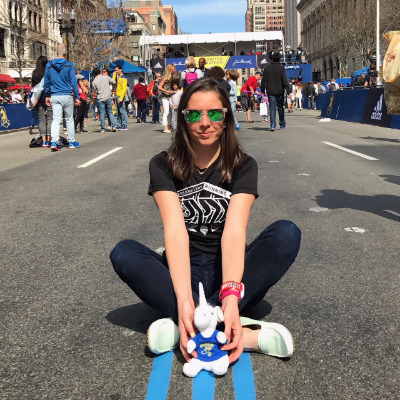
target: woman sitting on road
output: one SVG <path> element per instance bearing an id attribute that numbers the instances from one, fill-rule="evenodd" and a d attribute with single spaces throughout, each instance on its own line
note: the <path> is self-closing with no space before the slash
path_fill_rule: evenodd
<path id="1" fill-rule="evenodd" d="M 134 240 L 125 240 L 117 244 L 110 255 L 115 271 L 143 302 L 169 316 L 151 323 L 148 332 L 148 344 L 151 351 L 157 354 L 172 350 L 180 341 L 180 348 L 186 360 L 191 358 L 186 349 L 188 338 L 195 336 L 194 313 L 198 298 L 199 282 L 202 282 L 208 302 L 213 305 L 220 304 L 224 315 L 225 332 L 229 342 L 223 347 L 230 352 L 230 362 L 234 362 L 245 349 L 279 357 L 290 357 L 293 352 L 293 341 L 290 332 L 282 325 L 240 317 L 262 300 L 267 292 L 285 273 L 297 256 L 300 244 L 300 229 L 290 221 L 277 221 L 263 231 L 250 245 L 246 247 L 246 232 L 250 211 L 257 196 L 257 180 L 258 170 L 256 161 L 244 152 L 238 141 L 233 115 L 227 90 L 213 79 L 205 78 L 191 83 L 184 91 L 178 109 L 178 124 L 170 150 L 158 154 L 150 161 L 150 184 L 148 193 L 153 196 L 160 212 L 164 228 L 165 251 L 162 256 Z"/>

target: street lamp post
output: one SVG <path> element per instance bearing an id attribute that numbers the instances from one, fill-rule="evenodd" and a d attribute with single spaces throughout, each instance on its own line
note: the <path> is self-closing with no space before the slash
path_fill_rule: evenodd
<path id="1" fill-rule="evenodd" d="M 63 38 L 65 33 L 67 52 L 67 57 L 65 58 L 69 59 L 70 54 L 69 53 L 69 37 L 70 33 L 73 37 L 75 33 L 76 14 L 73 8 L 69 14 L 69 21 L 65 21 L 65 15 L 60 9 L 58 13 L 58 17 L 57 17 L 59 25 L 60 33 L 60 34 Z"/>
<path id="2" fill-rule="evenodd" d="M 376 18 L 377 18 L 376 27 L 376 70 L 378 74 L 377 79 L 377 85 L 381 85 L 381 81 L 379 76 L 380 62 L 380 1 L 376 0 L 377 13 Z"/>

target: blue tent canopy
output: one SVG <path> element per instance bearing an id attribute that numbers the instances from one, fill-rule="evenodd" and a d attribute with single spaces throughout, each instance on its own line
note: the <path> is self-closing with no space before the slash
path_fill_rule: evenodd
<path id="1" fill-rule="evenodd" d="M 369 67 L 367 67 L 354 71 L 353 77 L 354 75 L 354 77 L 359 76 L 362 74 L 367 74 L 369 69 Z"/>
<path id="2" fill-rule="evenodd" d="M 123 73 L 140 73 L 147 72 L 147 69 L 144 67 L 139 67 L 132 64 L 127 61 L 122 59 L 119 59 L 115 61 L 110 63 L 110 69 L 114 69 L 117 66 L 122 66 L 122 69 Z"/>

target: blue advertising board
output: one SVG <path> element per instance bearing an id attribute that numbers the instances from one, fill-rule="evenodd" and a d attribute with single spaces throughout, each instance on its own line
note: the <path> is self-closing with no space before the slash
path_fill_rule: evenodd
<path id="1" fill-rule="evenodd" d="M 226 66 L 226 69 L 244 69 L 257 68 L 257 57 L 255 56 L 231 56 Z"/>
<path id="2" fill-rule="evenodd" d="M 0 107 L 0 131 L 24 128 L 30 126 L 32 116 L 32 112 L 26 109 L 26 104 L 2 104 Z"/>
<path id="3" fill-rule="evenodd" d="M 186 68 L 185 64 L 186 58 L 167 58 L 166 61 L 166 65 L 173 64 L 175 65 L 176 69 L 176 71 L 182 71 L 186 70 Z"/>
<path id="4" fill-rule="evenodd" d="M 312 81 L 312 64 L 295 64 L 293 65 L 284 65 L 285 71 L 286 69 L 286 74 L 288 79 L 292 78 L 297 79 L 301 76 L 303 82 L 308 82 Z"/>

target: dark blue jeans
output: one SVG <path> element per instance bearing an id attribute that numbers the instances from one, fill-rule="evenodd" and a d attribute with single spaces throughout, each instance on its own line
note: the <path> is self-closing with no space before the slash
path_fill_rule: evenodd
<path id="1" fill-rule="evenodd" d="M 137 100 L 138 111 L 137 112 L 137 116 L 142 122 L 146 122 L 146 112 L 147 108 L 146 99 L 141 99 L 143 100 Z"/>
<path id="2" fill-rule="evenodd" d="M 153 97 L 152 99 L 153 103 L 153 111 L 152 122 L 154 123 L 158 123 L 159 121 L 160 102 L 158 99 Z"/>
<path id="3" fill-rule="evenodd" d="M 284 112 L 284 98 L 283 94 L 278 96 L 268 95 L 269 104 L 270 110 L 270 118 L 271 128 L 275 128 L 276 126 L 276 109 L 278 109 L 279 120 L 279 124 L 281 128 L 286 126 Z"/>
<path id="4" fill-rule="evenodd" d="M 299 251 L 301 236 L 300 230 L 293 222 L 282 220 L 274 223 L 265 229 L 246 249 L 244 274 L 242 280 L 245 286 L 245 295 L 239 304 L 239 309 L 241 313 L 249 310 L 262 300 L 269 289 L 283 276 L 295 259 Z M 110 254 L 111 261 L 115 270 L 122 280 L 131 288 L 142 301 L 151 307 L 161 311 L 176 321 L 178 317 L 177 303 L 166 257 L 158 254 L 135 240 L 123 240 L 117 244 Z M 199 282 L 202 282 L 208 302 L 215 306 L 218 302 L 219 290 L 222 283 L 221 255 L 203 254 L 191 257 L 191 281 L 194 301 L 197 305 Z"/>

